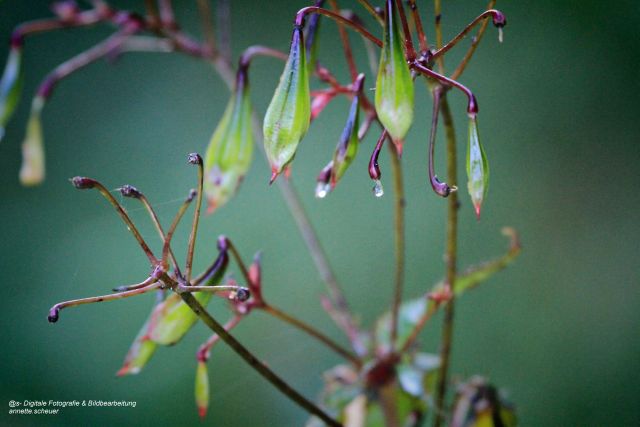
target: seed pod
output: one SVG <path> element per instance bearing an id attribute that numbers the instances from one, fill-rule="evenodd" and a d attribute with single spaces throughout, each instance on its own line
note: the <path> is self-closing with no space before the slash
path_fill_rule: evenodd
<path id="1" fill-rule="evenodd" d="M 4 135 L 4 131 L 5 127 L 15 110 L 18 104 L 23 84 L 23 73 L 21 72 L 22 58 L 22 50 L 20 47 L 12 46 L 7 61 L 0 83 L 0 142 Z"/>
<path id="2" fill-rule="evenodd" d="M 414 87 L 411 73 L 406 61 L 403 45 L 404 37 L 398 24 L 395 2 L 391 0 L 386 0 L 384 37 L 376 84 L 375 103 L 376 111 L 380 120 L 389 133 L 396 145 L 401 146 L 402 140 L 406 135 L 413 121 L 414 98 Z"/>
<path id="3" fill-rule="evenodd" d="M 148 321 L 144 324 L 131 346 L 125 358 L 122 368 L 117 372 L 116 376 L 122 376 L 130 374 L 138 374 L 150 359 L 157 347 L 157 344 L 149 339 L 148 334 L 149 325 L 153 318 L 151 315 Z"/>
<path id="4" fill-rule="evenodd" d="M 313 14 L 309 19 L 305 36 L 306 43 L 305 44 L 307 58 L 307 66 L 309 75 L 311 75 L 315 69 L 317 59 L 318 43 L 319 38 L 318 34 L 320 27 L 320 14 Z M 315 6 L 322 7 L 324 0 L 315 1 Z"/>
<path id="5" fill-rule="evenodd" d="M 202 419 L 205 417 L 208 409 L 210 396 L 208 370 L 205 361 L 199 360 L 197 364 L 195 383 L 195 399 L 199 415 Z"/>
<path id="6" fill-rule="evenodd" d="M 38 96 L 32 101 L 31 113 L 27 125 L 26 135 L 22 145 L 22 165 L 19 174 L 20 182 L 26 186 L 32 186 L 40 184 L 44 180 L 45 174 L 45 158 L 40 114 L 44 104 L 44 98 Z"/>
<path id="7" fill-rule="evenodd" d="M 297 25 L 293 31 L 292 41 L 289 56 L 279 82 L 265 116 L 263 127 L 265 149 L 272 169 L 271 183 L 281 173 L 285 166 L 293 160 L 298 144 L 308 130 L 310 119 L 310 96 L 308 74 L 306 63 L 302 29 Z"/>
<path id="8" fill-rule="evenodd" d="M 356 94 L 353 98 L 346 123 L 334 154 L 332 171 L 331 176 L 331 189 L 335 188 L 337 181 L 343 176 L 347 169 L 354 159 L 357 153 L 359 142 L 358 136 L 359 120 L 359 97 L 364 79 L 364 74 L 360 74 L 354 84 Z"/>
<path id="9" fill-rule="evenodd" d="M 235 194 L 250 166 L 253 154 L 253 141 L 251 119 L 252 108 L 249 93 L 248 79 L 246 69 L 240 69 L 237 76 L 235 90 L 228 104 L 221 120 L 213 134 L 206 152 L 204 166 L 205 170 L 204 191 L 207 200 L 210 213 L 227 203 Z"/>
<path id="10" fill-rule="evenodd" d="M 470 120 L 469 125 L 469 136 L 466 160 L 466 168 L 468 179 L 468 191 L 471 197 L 475 210 L 477 218 L 480 219 L 481 206 L 488 189 L 489 179 L 489 167 L 485 152 L 480 142 L 477 126 L 477 120 L 474 115 Z"/>

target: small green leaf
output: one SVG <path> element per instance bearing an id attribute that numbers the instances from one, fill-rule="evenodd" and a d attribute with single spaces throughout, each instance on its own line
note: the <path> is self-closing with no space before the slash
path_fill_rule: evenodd
<path id="1" fill-rule="evenodd" d="M 414 109 L 414 86 L 412 76 L 406 61 L 403 45 L 404 37 L 399 27 L 395 1 L 387 0 L 386 5 L 383 47 L 380 59 L 376 84 L 375 101 L 376 111 L 380 120 L 396 144 L 400 145 L 402 140 L 406 135 L 412 124 Z"/>
<path id="2" fill-rule="evenodd" d="M 198 361 L 196 372 L 195 387 L 195 399 L 199 415 L 202 419 L 205 417 L 208 409 L 210 397 L 210 390 L 207 366 L 205 361 Z"/>
<path id="3" fill-rule="evenodd" d="M 18 47 L 12 47 L 9 53 L 6 65 L 0 83 L 0 142 L 3 138 L 4 134 L 4 130 L 19 102 L 23 84 L 23 74 L 21 69 L 22 61 L 22 50 Z"/>
<path id="4" fill-rule="evenodd" d="M 235 90 L 228 104 L 221 120 L 213 134 L 205 155 L 205 163 L 204 192 L 211 212 L 227 203 L 236 193 L 238 188 L 250 166 L 253 154 L 253 141 L 251 117 L 252 110 L 248 87 L 248 82 L 246 71 L 240 70 L 238 74 Z"/>
<path id="5" fill-rule="evenodd" d="M 32 103 L 31 112 L 27 125 L 26 135 L 22 145 L 22 165 L 19 174 L 20 182 L 26 186 L 32 186 L 40 184 L 44 180 L 45 174 L 45 159 L 42 130 L 40 115 L 44 104 L 44 99 L 40 97 L 35 97 Z"/>
<path id="6" fill-rule="evenodd" d="M 475 116 L 470 119 L 469 126 L 469 136 L 466 160 L 466 168 L 468 179 L 468 191 L 471 197 L 478 219 L 479 219 L 482 204 L 488 190 L 489 178 L 489 167 L 485 152 L 480 142 L 477 125 L 477 120 Z"/>
<path id="7" fill-rule="evenodd" d="M 272 169 L 271 182 L 282 172 L 283 168 L 293 160 L 299 143 L 306 133 L 310 122 L 310 97 L 308 73 L 305 57 L 305 50 L 302 30 L 295 26 L 289 56 L 279 82 L 265 116 L 263 127 L 265 150 Z"/>
<path id="8" fill-rule="evenodd" d="M 120 376 L 132 374 L 138 374 L 150 359 L 157 348 L 157 344 L 149 339 L 148 333 L 149 325 L 152 319 L 151 315 L 139 332 L 131 346 L 125 358 L 122 368 L 115 375 Z"/>

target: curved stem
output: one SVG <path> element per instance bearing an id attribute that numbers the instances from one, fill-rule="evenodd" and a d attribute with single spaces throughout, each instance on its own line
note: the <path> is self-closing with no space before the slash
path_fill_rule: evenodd
<path id="1" fill-rule="evenodd" d="M 362 364 L 359 358 L 351 352 L 335 342 L 330 338 L 308 324 L 271 305 L 265 303 L 265 306 L 259 307 L 269 314 L 301 330 L 324 344 L 359 368 Z"/>
<path id="2" fill-rule="evenodd" d="M 162 255 L 162 259 L 163 263 L 166 262 L 168 255 L 172 238 L 179 223 L 184 214 L 196 195 L 196 191 L 192 189 L 189 195 L 182 204 L 179 209 L 167 233 L 164 241 Z"/>
<path id="3" fill-rule="evenodd" d="M 502 22 L 504 21 L 504 16 L 501 12 L 497 10 L 492 9 L 484 12 L 476 18 L 470 23 L 457 35 L 449 42 L 434 52 L 433 57 L 436 58 L 443 55 L 452 48 L 463 38 L 480 22 L 490 16 L 494 18 L 494 24 L 497 26 L 503 26 Z"/>
<path id="4" fill-rule="evenodd" d="M 443 409 L 448 382 L 448 373 L 450 362 L 453 334 L 455 299 L 454 289 L 457 271 L 457 247 L 458 203 L 457 192 L 453 192 L 448 200 L 448 207 L 446 236 L 446 251 L 445 255 L 446 267 L 445 285 L 449 290 L 450 298 L 445 306 L 445 310 L 442 334 L 440 355 L 441 361 L 436 397 L 436 408 Z M 445 94 L 441 103 L 441 109 L 447 144 L 447 163 L 448 181 L 455 186 L 457 182 L 457 172 L 456 141 L 452 115 Z M 434 427 L 440 427 L 442 420 L 442 410 L 434 418 Z"/>
<path id="5" fill-rule="evenodd" d="M 442 87 L 438 87 L 433 90 L 433 105 L 432 120 L 429 144 L 428 165 L 428 172 L 431 186 L 435 193 L 443 197 L 448 197 L 451 192 L 456 190 L 452 188 L 445 182 L 441 182 L 435 173 L 434 159 L 435 157 L 435 145 L 441 96 L 442 94 Z"/>
<path id="6" fill-rule="evenodd" d="M 374 17 L 381 26 L 384 26 L 384 18 L 379 15 L 374 7 L 370 4 L 368 0 L 358 0 L 358 1 L 367 11 L 370 14 Z"/>
<path id="7" fill-rule="evenodd" d="M 398 321 L 399 309 L 401 301 L 404 278 L 405 262 L 405 204 L 404 189 L 402 173 L 402 166 L 398 155 L 393 144 L 389 144 L 390 155 L 391 161 L 394 185 L 395 215 L 395 225 L 394 229 L 395 239 L 395 272 L 394 289 L 391 316 L 391 346 L 393 352 L 394 350 L 397 337 Z"/>
<path id="8" fill-rule="evenodd" d="M 421 64 L 417 61 L 413 61 L 410 65 L 412 69 L 417 71 L 422 74 L 435 79 L 449 86 L 452 86 L 462 91 L 468 97 L 468 102 L 467 111 L 469 115 L 475 115 L 478 111 L 478 105 L 475 96 L 470 89 L 458 82 L 434 71 Z"/>
<path id="9" fill-rule="evenodd" d="M 316 13 L 324 15 L 337 21 L 347 25 L 380 47 L 383 45 L 382 41 L 373 35 L 360 25 L 353 21 L 345 18 L 338 14 L 322 8 L 313 6 L 309 6 L 299 10 L 296 15 L 295 21 L 295 25 L 299 26 L 303 25 L 305 15 L 312 13 Z"/>
<path id="10" fill-rule="evenodd" d="M 196 165 L 198 172 L 197 171 L 198 179 L 197 198 L 194 213 L 191 232 L 189 237 L 185 268 L 185 278 L 187 283 L 190 283 L 192 272 L 192 266 L 199 222 L 203 193 L 203 182 L 204 176 L 203 165 L 203 161 L 200 155 L 196 153 L 189 154 L 188 160 L 190 164 Z"/>
<path id="11" fill-rule="evenodd" d="M 336 427 L 341 427 L 341 424 L 312 402 L 303 396 L 293 388 L 258 359 L 207 312 L 193 295 L 189 293 L 180 294 L 182 299 L 192 310 L 214 333 L 218 334 L 223 341 L 250 366 L 255 370 L 263 377 L 290 399 L 310 413 L 318 417 L 328 425 Z"/>
<path id="12" fill-rule="evenodd" d="M 239 68 L 247 68 L 252 60 L 255 56 L 267 56 L 272 57 L 286 61 L 288 57 L 287 54 L 279 50 L 264 46 L 259 45 L 255 45 L 247 48 L 241 55 L 239 61 Z"/>
<path id="13" fill-rule="evenodd" d="M 452 79 L 457 80 L 466 68 L 467 65 L 471 59 L 478 45 L 483 37 L 489 22 L 488 20 L 484 20 L 478 31 L 465 55 L 458 66 L 450 76 Z M 487 6 L 487 9 L 491 9 L 495 6 L 496 0 L 490 0 Z"/>

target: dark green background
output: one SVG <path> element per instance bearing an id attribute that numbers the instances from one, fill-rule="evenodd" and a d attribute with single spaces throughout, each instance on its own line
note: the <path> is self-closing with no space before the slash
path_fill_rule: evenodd
<path id="1" fill-rule="evenodd" d="M 573 1 L 498 2 L 510 21 L 501 46 L 492 28 L 462 80 L 479 98 L 481 135 L 491 163 L 491 186 L 480 223 L 475 220 L 466 192 L 462 196 L 460 247 L 461 267 L 502 253 L 507 243 L 498 231 L 507 224 L 520 230 L 525 250 L 514 265 L 460 301 L 457 312 L 453 369 L 461 378 L 479 372 L 510 392 L 524 426 L 639 426 L 640 359 L 639 224 L 639 46 L 640 7 L 634 1 Z M 42 77 L 60 62 L 108 35 L 108 27 L 58 32 L 28 39 L 25 54 L 26 84 L 23 101 L 0 146 L 0 208 L 1 336 L 1 423 L 15 425 L 180 425 L 199 424 L 193 401 L 194 353 L 208 332 L 199 324 L 178 347 L 161 349 L 140 376 L 117 378 L 113 376 L 152 304 L 153 296 L 68 310 L 56 326 L 46 323 L 47 309 L 57 301 L 102 293 L 117 285 L 139 281 L 147 272 L 147 262 L 110 207 L 95 193 L 74 191 L 66 179 L 77 174 L 101 178 L 110 189 L 126 183 L 138 185 L 156 205 L 166 224 L 194 181 L 194 170 L 185 164 L 186 152 L 203 151 L 227 101 L 227 90 L 208 65 L 182 55 L 131 54 L 112 65 L 99 61 L 61 84 L 43 114 L 48 170 L 45 184 L 29 190 L 18 185 L 20 149 L 30 98 Z M 371 195 L 366 165 L 375 135 L 364 140 L 359 157 L 333 195 L 320 202 L 312 197 L 316 174 L 331 156 L 348 104 L 340 99 L 323 113 L 301 145 L 292 175 L 349 299 L 364 324 L 370 325 L 390 299 L 393 268 L 391 180 L 386 151 L 381 162 L 388 194 L 379 201 Z M 232 237 L 247 258 L 261 248 L 264 252 L 264 284 L 268 298 L 342 341 L 342 337 L 320 308 L 317 297 L 325 291 L 277 189 L 267 186 L 268 170 L 259 153 L 235 202 L 203 221 L 195 263 L 200 270 L 213 258 L 215 237 L 222 232 Z M 407 190 L 407 296 L 418 296 L 442 277 L 445 202 L 430 191 L 426 176 L 426 142 L 430 115 L 430 96 L 418 84 L 416 120 L 405 147 L 404 161 Z M 222 426 L 302 425 L 307 415 L 274 390 L 221 344 L 214 350 L 210 365 L 212 403 L 207 423 Z M 340 359 L 302 335 L 258 312 L 236 329 L 239 338 L 307 396 L 315 396 L 321 387 L 321 373 Z M 232 15 L 234 57 L 254 42 L 287 50 L 293 13 L 307 1 L 252 2 L 235 0 Z M 7 416 L 8 400 L 123 399 L 137 401 L 137 408 L 66 409 L 59 416 Z M 0 4 L 0 37 L 6 39 L 17 22 L 49 15 L 46 1 L 6 0 Z M 250 74 L 255 108 L 264 113 L 282 66 L 280 62 L 259 58 Z M 484 1 L 444 1 L 443 27 L 448 38 L 483 9 Z M 346 75 L 333 22 L 324 22 L 320 59 L 343 79 Z M 463 96 L 450 94 L 462 153 L 466 124 Z M 179 16 L 189 31 L 199 33 L 193 2 L 183 1 Z M 127 200 L 126 205 L 150 241 L 158 242 L 143 212 Z M 440 317 L 429 326 L 423 340 L 424 350 L 437 352 Z M 187 227 L 181 227 L 175 248 L 178 254 L 185 250 Z M 209 306 L 222 320 L 229 313 L 219 300 Z M 362 69 L 367 69 L 360 41 L 353 37 Z M 449 56 L 449 70 L 464 50 L 461 46 Z M 124 7 L 140 9 L 141 2 L 119 2 Z M 422 14 L 430 13 L 431 2 L 424 2 Z M 355 0 L 343 4 L 361 11 Z M 366 86 L 375 85 L 369 72 Z M 434 36 L 429 14 L 428 33 Z"/>

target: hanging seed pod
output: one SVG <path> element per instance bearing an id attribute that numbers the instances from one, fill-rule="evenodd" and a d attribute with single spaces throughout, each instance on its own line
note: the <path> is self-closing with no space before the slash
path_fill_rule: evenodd
<path id="1" fill-rule="evenodd" d="M 334 154 L 332 171 L 331 176 L 331 188 L 333 189 L 339 180 L 344 174 L 354 159 L 357 153 L 359 142 L 358 136 L 359 120 L 359 104 L 362 87 L 364 80 L 364 74 L 360 74 L 354 83 L 354 89 L 355 95 L 353 98 L 346 123 Z"/>
<path id="2" fill-rule="evenodd" d="M 22 165 L 19 174 L 20 182 L 26 186 L 32 186 L 40 184 L 44 180 L 45 174 L 45 158 L 43 142 L 42 129 L 40 117 L 44 102 L 44 98 L 38 96 L 32 101 L 31 113 L 27 125 L 26 135 L 22 145 Z"/>
<path id="3" fill-rule="evenodd" d="M 477 126 L 477 118 L 474 116 L 470 118 L 469 127 L 469 136 L 466 160 L 466 168 L 468 179 L 468 190 L 474 206 L 477 218 L 480 219 L 481 206 L 488 189 L 489 179 L 489 167 L 485 152 L 480 142 Z"/>
<path id="4" fill-rule="evenodd" d="M 138 374 L 150 359 L 157 347 L 157 344 L 149 339 L 148 333 L 149 325 L 154 316 L 150 316 L 149 320 L 145 323 L 136 337 L 125 357 L 123 365 L 116 375 L 118 376 L 122 376 L 130 374 Z"/>
<path id="5" fill-rule="evenodd" d="M 10 51 L 0 84 L 0 142 L 5 134 L 4 129 L 15 110 L 19 101 L 23 84 L 23 73 L 21 72 L 22 56 L 22 49 L 18 46 L 12 46 Z"/>
<path id="6" fill-rule="evenodd" d="M 204 167 L 205 172 L 204 183 L 204 191 L 208 205 L 208 212 L 210 213 L 227 203 L 236 193 L 250 166 L 253 154 L 253 142 L 251 118 L 252 109 L 249 93 L 247 70 L 245 66 L 238 71 L 235 89 L 222 118 L 213 134 L 206 152 Z"/>
<path id="7" fill-rule="evenodd" d="M 308 73 L 310 76 L 314 72 L 317 60 L 318 42 L 319 39 L 318 34 L 320 27 L 320 14 L 314 14 L 309 18 L 309 22 L 305 34 L 305 44 L 307 61 Z M 322 7 L 325 0 L 317 0 L 314 5 L 317 7 Z"/>
<path id="8" fill-rule="evenodd" d="M 210 396 L 209 380 L 208 375 L 208 370 L 206 365 L 206 361 L 198 360 L 197 365 L 195 383 L 195 399 L 199 415 L 202 419 L 205 417 L 208 409 Z"/>
<path id="9" fill-rule="evenodd" d="M 272 169 L 271 183 L 292 160 L 296 152 L 297 146 L 308 130 L 310 119 L 310 96 L 308 76 L 302 30 L 300 26 L 296 26 L 293 31 L 290 53 L 278 86 L 265 115 L 263 129 L 265 150 Z"/>
<path id="10" fill-rule="evenodd" d="M 399 26 L 395 4 L 394 0 L 386 0 L 384 37 L 376 84 L 375 101 L 376 111 L 380 120 L 389 133 L 396 145 L 401 146 L 402 141 L 411 126 L 413 120 L 414 100 L 414 87 L 411 73 L 406 61 L 403 45 L 404 37 Z"/>

